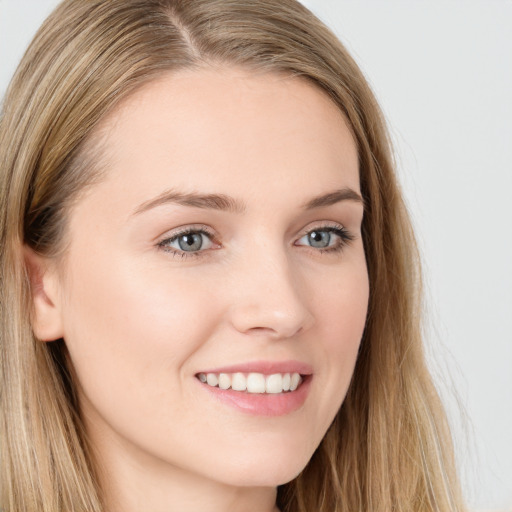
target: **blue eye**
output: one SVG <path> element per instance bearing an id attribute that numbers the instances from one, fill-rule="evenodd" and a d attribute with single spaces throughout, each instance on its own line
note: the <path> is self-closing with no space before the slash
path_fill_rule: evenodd
<path id="1" fill-rule="evenodd" d="M 332 237 L 331 232 L 325 231 L 313 231 L 307 235 L 307 239 L 309 243 L 312 247 L 319 248 L 325 248 L 330 246 Z"/>
<path id="2" fill-rule="evenodd" d="M 185 256 L 185 252 L 191 254 L 212 248 L 213 244 L 210 234 L 205 231 L 189 229 L 183 232 L 179 233 L 172 237 L 161 241 L 158 245 L 165 250 Z"/>
<path id="3" fill-rule="evenodd" d="M 345 228 L 341 227 L 323 227 L 316 229 L 310 231 L 298 240 L 297 245 L 302 245 L 306 246 L 325 251 L 323 252 L 341 250 L 349 242 L 354 238 Z"/>
<path id="4" fill-rule="evenodd" d="M 186 251 L 197 251 L 201 249 L 203 245 L 203 235 L 198 233 L 193 233 L 191 234 L 182 235 L 177 238 L 177 241 L 180 249 Z"/>

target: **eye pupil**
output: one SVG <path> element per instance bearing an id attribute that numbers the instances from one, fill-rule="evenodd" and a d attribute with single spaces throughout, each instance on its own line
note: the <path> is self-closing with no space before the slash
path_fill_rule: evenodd
<path id="1" fill-rule="evenodd" d="M 324 231 L 313 231 L 308 235 L 310 246 L 318 248 L 324 248 L 329 246 L 331 238 L 330 232 Z"/>
<path id="2" fill-rule="evenodd" d="M 191 251 L 196 251 L 201 249 L 203 242 L 201 234 L 195 233 L 191 234 L 181 235 L 178 240 L 178 243 L 181 250 L 190 252 Z"/>

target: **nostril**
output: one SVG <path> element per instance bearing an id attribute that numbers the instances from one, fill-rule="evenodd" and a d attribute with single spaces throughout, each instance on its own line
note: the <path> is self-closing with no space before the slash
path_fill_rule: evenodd
<path id="1" fill-rule="evenodd" d="M 253 327 L 249 329 L 248 328 L 247 332 L 258 335 L 258 334 L 267 336 L 275 333 L 275 330 L 271 328 L 265 327 Z"/>

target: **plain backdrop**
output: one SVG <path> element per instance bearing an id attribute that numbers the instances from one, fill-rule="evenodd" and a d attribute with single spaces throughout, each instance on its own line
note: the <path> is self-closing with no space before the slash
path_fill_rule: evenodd
<path id="1" fill-rule="evenodd" d="M 399 174 L 417 231 L 424 261 L 428 317 L 426 332 L 427 349 L 453 424 L 459 464 L 466 495 L 472 510 L 512 510 L 512 0 L 303 0 L 305 4 L 332 28 L 349 49 L 366 74 L 386 114 L 396 149 Z M 0 0 L 0 97 L 4 93 L 8 82 L 29 41 L 44 18 L 58 2 L 54 0 Z"/>

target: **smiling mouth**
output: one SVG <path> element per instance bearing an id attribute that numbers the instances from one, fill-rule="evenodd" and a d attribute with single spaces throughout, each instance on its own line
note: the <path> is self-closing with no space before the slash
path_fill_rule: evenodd
<path id="1" fill-rule="evenodd" d="M 301 385 L 305 377 L 308 377 L 295 372 L 291 373 L 276 373 L 268 375 L 261 373 L 245 373 L 237 372 L 235 373 L 200 373 L 195 376 L 204 384 L 224 390 L 231 390 L 249 394 L 279 394 L 292 392 L 297 390 Z"/>

